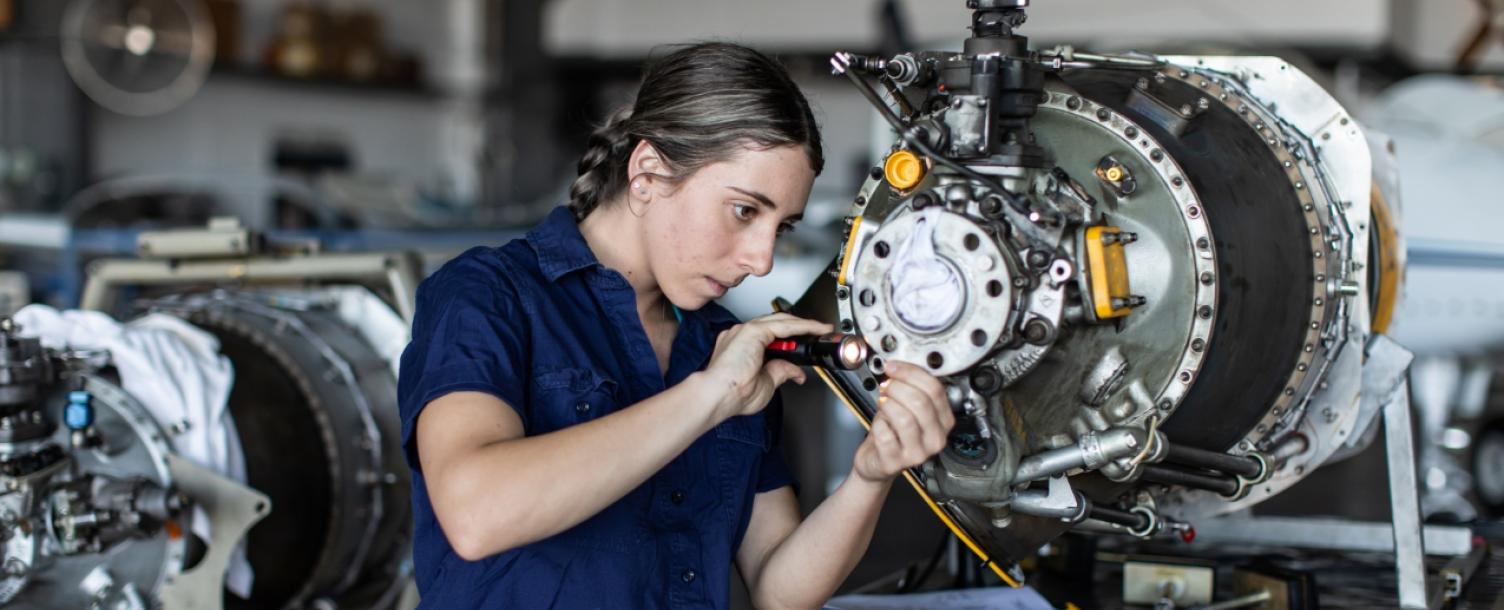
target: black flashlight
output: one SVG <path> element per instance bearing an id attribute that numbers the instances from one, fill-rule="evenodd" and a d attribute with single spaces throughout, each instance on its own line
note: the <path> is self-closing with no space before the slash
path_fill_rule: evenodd
<path id="1" fill-rule="evenodd" d="M 868 353 L 868 346 L 860 337 L 850 334 L 836 333 L 821 335 L 804 335 L 775 340 L 765 348 L 765 359 L 780 359 L 802 366 L 817 366 L 829 369 L 851 370 L 859 368 L 865 363 Z"/>

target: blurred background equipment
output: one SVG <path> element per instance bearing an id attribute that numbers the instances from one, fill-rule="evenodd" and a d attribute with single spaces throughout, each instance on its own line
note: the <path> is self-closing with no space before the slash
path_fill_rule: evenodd
<path id="1" fill-rule="evenodd" d="M 1388 89 L 1371 106 L 1366 121 L 1391 135 L 1400 161 L 1400 186 L 1408 207 L 1424 200 L 1425 207 L 1407 215 L 1401 229 L 1407 242 L 1406 297 L 1394 313 L 1393 336 L 1417 354 L 1410 376 L 1421 440 L 1419 457 L 1422 474 L 1422 508 L 1427 517 L 1457 521 L 1504 516 L 1504 455 L 1498 430 L 1504 427 L 1504 408 L 1498 381 L 1500 344 L 1504 344 L 1504 294 L 1491 288 L 1504 283 L 1504 250 L 1493 205 L 1499 195 L 1488 185 L 1504 162 L 1504 90 L 1490 81 L 1441 75 L 1411 78 Z"/>
<path id="2" fill-rule="evenodd" d="M 6 458 L 12 533 L 3 548 L 15 561 L 2 601 L 29 607 L 194 608 L 336 607 L 394 608 L 408 583 L 410 539 L 408 473 L 398 442 L 394 364 L 405 342 L 417 267 L 401 254 L 275 256 L 264 248 L 262 237 L 231 222 L 217 222 L 207 229 L 145 233 L 139 240 L 140 259 L 95 261 L 83 301 L 86 309 L 150 313 L 118 328 L 102 313 L 22 309 L 20 329 L 4 318 L 0 346 L 6 346 L 5 412 L 0 422 Z M 209 360 L 183 360 L 177 338 L 188 337 Z M 124 291 L 138 298 L 130 304 L 114 299 Z M 27 336 L 40 332 L 50 348 Z"/>
<path id="3" fill-rule="evenodd" d="M 214 60 L 214 25 L 202 4 L 195 0 L 71 0 L 63 18 L 61 37 L 61 53 L 70 75 L 93 101 L 110 110 L 127 115 L 159 115 L 178 106 L 195 94 L 203 83 Z"/>
<path id="4" fill-rule="evenodd" d="M 1459 54 L 1456 65 L 1456 69 L 1461 72 L 1470 72 L 1476 70 L 1481 58 L 1491 44 L 1498 44 L 1500 40 L 1496 29 L 1504 20 L 1504 4 L 1496 0 L 1476 0 L 1484 12 L 1476 19 L 1477 27 L 1475 34 L 1470 38 Z"/>
<path id="5" fill-rule="evenodd" d="M 195 582 L 192 569 L 204 556 L 206 540 L 187 537 L 189 506 L 202 506 L 229 544 L 216 549 L 222 556 L 267 509 L 265 497 L 205 468 L 176 460 L 160 425 L 145 408 L 118 387 L 98 375 L 101 365 L 90 361 L 89 354 L 44 349 L 39 339 L 21 337 L 10 318 L 0 318 L 0 397 L 0 429 L 3 433 L 0 467 L 8 485 L 0 500 L 5 506 L 5 554 L 7 566 L 0 603 L 28 607 L 89 607 L 97 603 L 122 608 L 146 608 L 157 587 L 181 577 L 184 583 Z M 217 589 L 224 580 L 225 564 L 221 556 L 212 583 Z M 208 493 L 195 505 L 186 494 L 188 488 Z"/>

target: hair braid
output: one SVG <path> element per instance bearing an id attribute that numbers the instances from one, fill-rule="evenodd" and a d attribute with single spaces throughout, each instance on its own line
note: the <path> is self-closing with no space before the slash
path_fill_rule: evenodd
<path id="1" fill-rule="evenodd" d="M 569 190 L 569 206 L 576 220 L 582 220 L 602 202 L 613 196 L 624 187 L 626 179 L 625 172 L 628 158 L 636 141 L 628 129 L 631 113 L 631 108 L 624 108 L 613 114 L 606 123 L 593 131 L 587 141 L 586 148 L 577 165 L 577 176 Z"/>

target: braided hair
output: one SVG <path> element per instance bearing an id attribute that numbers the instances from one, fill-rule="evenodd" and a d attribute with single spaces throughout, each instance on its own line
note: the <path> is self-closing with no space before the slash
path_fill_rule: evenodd
<path id="1" fill-rule="evenodd" d="M 803 146 L 815 175 L 819 175 L 824 163 L 820 132 L 806 98 L 781 65 L 762 53 L 743 46 L 726 43 L 700 43 L 682 47 L 648 66 L 633 106 L 615 112 L 591 134 L 577 168 L 578 176 L 570 187 L 570 209 L 578 221 L 626 188 L 629 158 L 639 142 L 646 140 L 657 149 L 675 180 L 681 180 L 704 166 L 731 158 L 741 147 Z"/>

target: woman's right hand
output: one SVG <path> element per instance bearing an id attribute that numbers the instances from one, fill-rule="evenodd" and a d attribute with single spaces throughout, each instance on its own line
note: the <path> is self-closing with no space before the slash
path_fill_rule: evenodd
<path id="1" fill-rule="evenodd" d="M 834 331 L 830 324 L 801 318 L 785 313 L 774 313 L 735 326 L 719 334 L 709 365 L 703 373 L 716 393 L 716 422 L 733 416 L 753 414 L 764 408 L 771 399 L 775 390 L 790 379 L 802 384 L 806 378 L 800 367 L 784 360 L 764 360 L 765 348 L 776 339 L 805 335 L 825 334 Z"/>

